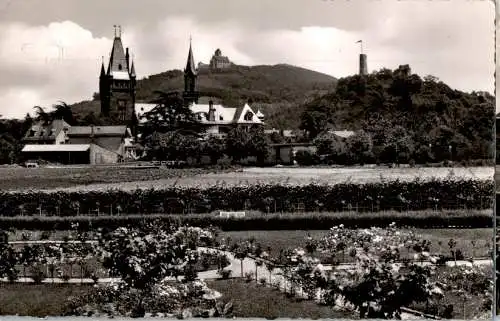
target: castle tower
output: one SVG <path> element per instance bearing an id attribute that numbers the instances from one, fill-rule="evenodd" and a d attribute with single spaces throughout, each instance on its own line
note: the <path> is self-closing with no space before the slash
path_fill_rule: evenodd
<path id="1" fill-rule="evenodd" d="M 359 75 L 364 76 L 368 74 L 367 61 L 367 55 L 363 53 L 363 42 L 364 41 L 360 40 L 356 42 L 359 43 L 360 43 L 360 47 L 359 64 Z"/>
<path id="2" fill-rule="evenodd" d="M 361 76 L 365 76 L 368 74 L 367 61 L 367 55 L 365 54 L 360 54 L 359 59 L 359 73 Z"/>
<path id="3" fill-rule="evenodd" d="M 190 38 L 190 43 L 187 61 L 186 66 L 184 70 L 184 89 L 183 96 L 185 104 L 188 105 L 198 102 L 198 93 L 196 89 L 197 72 L 195 66 L 193 54 L 192 49 L 191 40 Z"/>
<path id="4" fill-rule="evenodd" d="M 110 117 L 113 121 L 121 124 L 130 125 L 135 116 L 135 97 L 136 77 L 134 65 L 130 58 L 129 48 L 124 49 L 121 38 L 121 26 L 115 26 L 115 35 L 108 65 L 107 71 L 105 73 L 104 60 L 102 63 L 100 77 L 100 87 L 101 112 L 105 117 Z"/>

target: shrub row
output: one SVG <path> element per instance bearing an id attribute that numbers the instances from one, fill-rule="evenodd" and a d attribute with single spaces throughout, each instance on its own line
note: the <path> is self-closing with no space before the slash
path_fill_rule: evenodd
<path id="1" fill-rule="evenodd" d="M 60 216 L 72 216 L 76 214 L 101 213 L 198 213 L 207 213 L 217 210 L 256 210 L 264 212 L 293 212 L 299 207 L 301 211 L 323 211 L 334 212 L 345 211 L 349 207 L 371 211 L 442 209 L 488 209 L 493 207 L 494 181 L 464 180 L 437 180 L 421 182 L 417 180 L 412 182 L 400 181 L 361 184 L 347 183 L 335 185 L 323 185 L 313 184 L 298 186 L 273 184 L 227 187 L 228 186 L 192 187 L 170 187 L 163 189 L 137 190 L 130 192 L 117 190 L 69 192 L 30 192 L 0 193 L 0 212 L 2 216 L 31 215 L 39 212 Z"/>
<path id="2" fill-rule="evenodd" d="M 180 223 L 202 227 L 216 226 L 226 231 L 251 230 L 312 230 L 317 229 L 324 230 L 336 225 L 344 224 L 347 228 L 368 228 L 374 226 L 385 227 L 394 222 L 401 227 L 434 228 L 460 227 L 465 228 L 490 228 L 493 224 L 493 215 L 488 211 L 441 211 L 437 212 L 424 211 L 407 213 L 391 212 L 369 213 L 315 213 L 299 214 L 295 213 L 258 215 L 239 218 L 225 218 L 208 214 L 178 215 L 161 215 L 155 214 L 145 215 L 105 216 L 94 217 L 88 216 L 66 217 L 0 217 L 0 227 L 5 228 L 36 230 L 67 230 L 72 229 L 72 223 L 78 223 L 80 229 L 87 230 L 98 228 L 116 228 L 122 226 L 136 226 L 145 222 L 158 220 L 167 223 Z"/>

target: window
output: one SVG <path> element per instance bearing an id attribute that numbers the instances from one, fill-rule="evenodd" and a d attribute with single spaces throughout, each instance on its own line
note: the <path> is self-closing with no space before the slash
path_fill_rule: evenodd
<path id="1" fill-rule="evenodd" d="M 223 119 L 223 116 L 219 116 L 219 118 L 222 122 Z"/>
<path id="2" fill-rule="evenodd" d="M 122 68 L 122 65 L 120 64 L 119 63 L 118 68 L 121 72 Z"/>
<path id="3" fill-rule="evenodd" d="M 252 121 L 253 119 L 253 113 L 249 111 L 249 112 L 246 113 L 244 117 L 245 121 Z"/>

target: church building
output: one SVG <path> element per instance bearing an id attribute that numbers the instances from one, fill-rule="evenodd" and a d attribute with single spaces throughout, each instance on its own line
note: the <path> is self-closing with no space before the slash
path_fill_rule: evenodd
<path id="1" fill-rule="evenodd" d="M 136 76 L 134 64 L 130 56 L 129 48 L 124 49 L 121 38 L 121 27 L 115 27 L 115 35 L 107 69 L 105 68 L 104 61 L 102 63 L 99 81 L 99 92 L 101 104 L 101 114 L 114 120 L 119 123 L 133 127 L 135 119 L 135 114 Z"/>

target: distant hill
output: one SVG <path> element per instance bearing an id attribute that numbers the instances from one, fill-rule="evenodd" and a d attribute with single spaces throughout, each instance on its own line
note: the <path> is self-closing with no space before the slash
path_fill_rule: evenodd
<path id="1" fill-rule="evenodd" d="M 198 89 L 205 97 L 211 97 L 227 106 L 238 106 L 251 99 L 257 109 L 261 109 L 267 116 L 268 127 L 297 128 L 301 113 L 294 110 L 299 106 L 314 98 L 335 88 L 337 79 L 328 75 L 303 68 L 285 64 L 271 65 L 248 66 L 234 65 L 222 71 L 212 72 L 204 67 L 199 70 L 198 81 Z M 149 76 L 138 81 L 136 102 L 147 102 L 155 98 L 154 92 L 158 90 L 169 91 L 175 90 L 182 91 L 184 87 L 184 79 L 182 70 L 172 70 Z M 99 115 L 99 100 L 81 102 L 72 105 L 72 110 L 81 118 L 89 111 Z M 288 117 L 282 118 L 284 112 Z"/>

